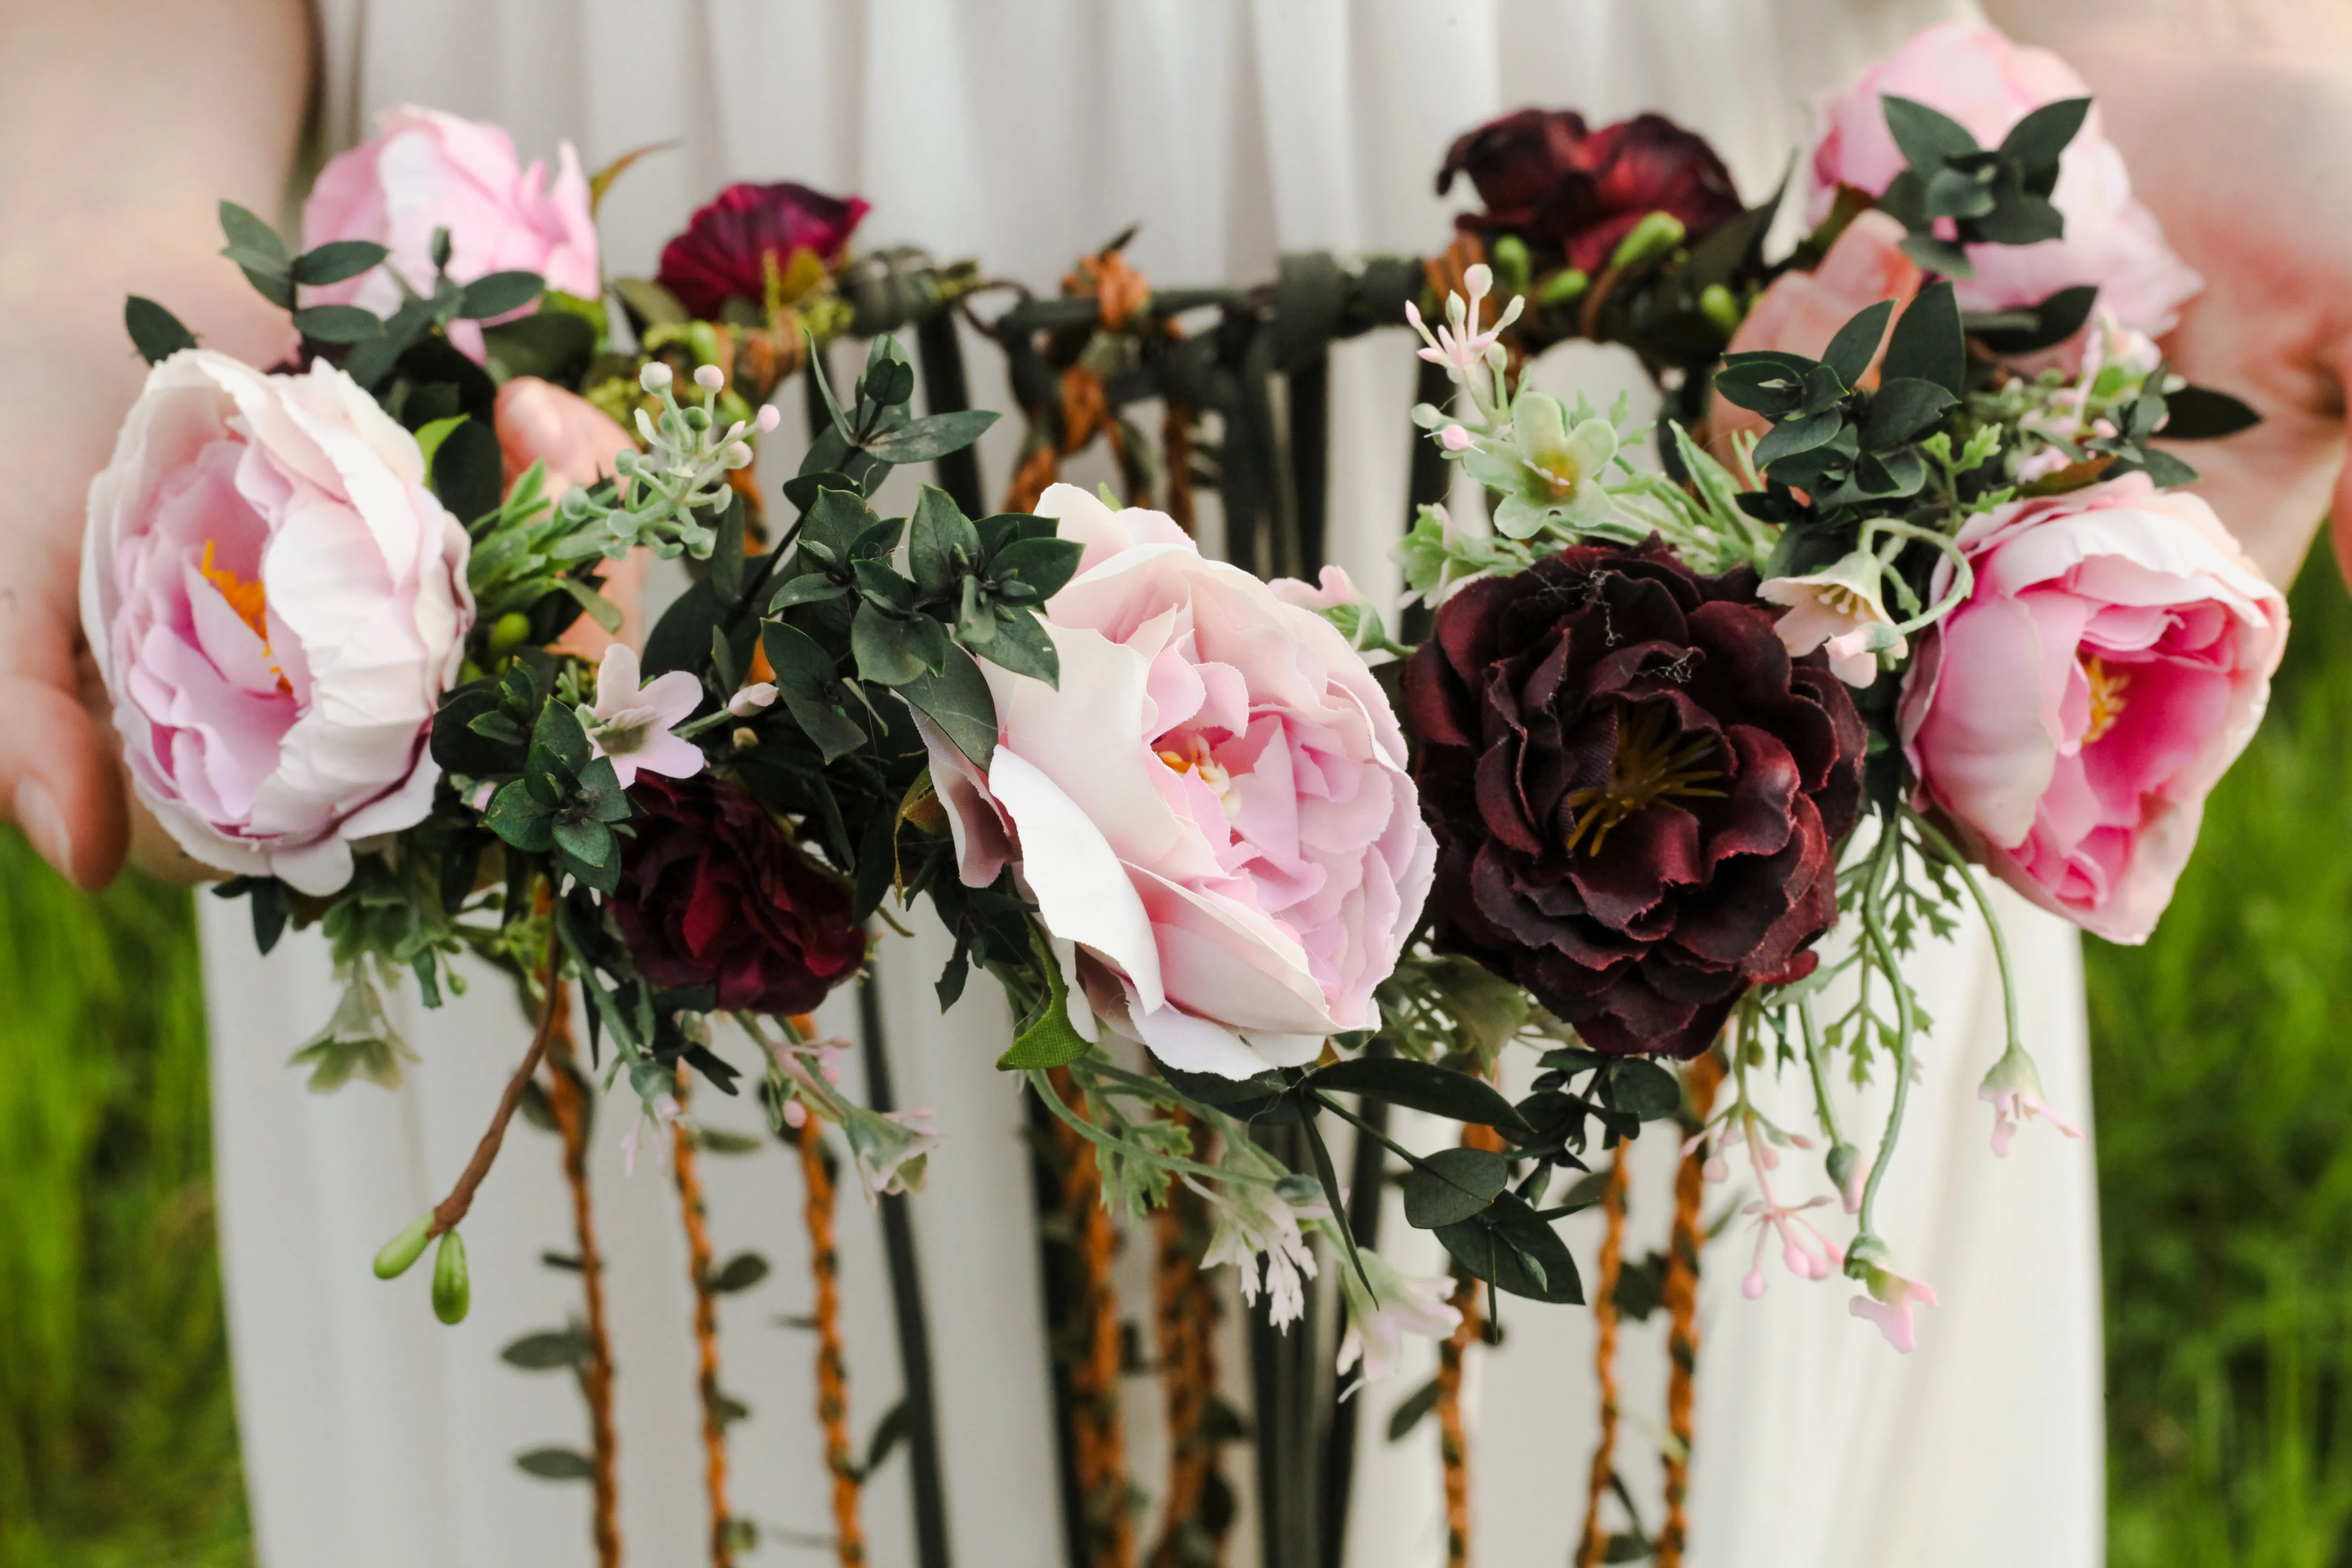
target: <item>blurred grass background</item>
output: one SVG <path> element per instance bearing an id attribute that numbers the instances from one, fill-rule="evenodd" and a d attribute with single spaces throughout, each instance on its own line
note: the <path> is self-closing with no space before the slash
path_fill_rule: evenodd
<path id="1" fill-rule="evenodd" d="M 2265 728 L 2211 801 L 2199 853 L 2157 938 L 2138 951 L 2088 943 L 2108 1331 L 2111 1561 L 2118 1568 L 2318 1568 L 2352 1557 L 2352 605 L 2323 543 L 2295 585 L 2295 631 Z M 212 1219 L 201 995 L 188 895 L 131 877 L 93 902 L 47 873 L 14 833 L 0 833 L 0 1568 L 210 1568 L 251 1562 L 226 1353 Z M 2019 1389 L 2018 1420 L 2032 1420 L 2032 1390 Z"/>

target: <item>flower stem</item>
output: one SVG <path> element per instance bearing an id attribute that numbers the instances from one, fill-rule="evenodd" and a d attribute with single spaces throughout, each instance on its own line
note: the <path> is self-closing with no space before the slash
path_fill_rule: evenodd
<path id="1" fill-rule="evenodd" d="M 1897 967 L 1893 946 L 1887 935 L 1881 903 L 1885 879 L 1900 837 L 1895 824 L 1888 823 L 1872 856 L 1862 908 L 1864 930 L 1895 996 L 1897 1016 L 1894 1090 L 1885 1130 L 1864 1185 L 1858 1222 L 1860 1237 L 1875 1237 L 1874 1203 L 1899 1139 L 1910 1089 L 1915 1017 L 1912 991 Z"/>
<path id="2" fill-rule="evenodd" d="M 1828 1086 L 1825 1067 L 1825 1052 L 1821 1044 L 1811 996 L 1798 1002 L 1797 1007 L 1820 1123 L 1832 1148 L 1843 1142 Z"/>
<path id="3" fill-rule="evenodd" d="M 622 1559 L 617 1518 L 617 1442 L 612 1406 L 614 1360 L 605 1313 L 601 1257 L 594 1230 L 587 1164 L 586 1091 L 577 1074 L 566 998 L 549 1047 L 549 1104 L 562 1140 L 563 1166 L 571 1193 L 586 1316 L 589 1358 L 579 1373 L 591 1417 L 593 1533 L 599 1568 L 619 1568 Z"/>
<path id="4" fill-rule="evenodd" d="M 463 1173 L 448 1194 L 434 1209 L 427 1240 L 457 1227 L 466 1216 L 479 1187 L 495 1163 L 508 1126 L 546 1051 L 558 1017 L 560 1000 L 556 933 L 551 925 L 543 977 L 540 1018 L 525 1058 L 508 1083 L 491 1121 Z"/>
<path id="5" fill-rule="evenodd" d="M 1957 871 L 1988 927 L 2002 986 L 2007 1050 L 2021 1050 L 2018 993 L 2003 927 L 1990 906 L 1984 886 L 1948 837 L 1920 814 L 1906 807 L 1904 817 L 1925 843 Z"/>

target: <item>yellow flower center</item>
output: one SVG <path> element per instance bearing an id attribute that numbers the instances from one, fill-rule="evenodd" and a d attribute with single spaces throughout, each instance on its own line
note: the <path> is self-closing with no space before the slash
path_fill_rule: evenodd
<path id="1" fill-rule="evenodd" d="M 201 575 L 213 585 L 234 613 L 261 639 L 265 657 L 269 653 L 265 585 L 259 581 L 245 582 L 230 569 L 215 566 L 215 542 L 207 540 L 198 569 Z M 291 688 L 281 668 L 274 663 L 269 667 L 278 678 L 278 687 L 281 693 L 290 693 Z"/>
<path id="2" fill-rule="evenodd" d="M 1611 829 L 1639 812 L 1663 801 L 1722 796 L 1723 791 L 1706 784 L 1723 776 L 1720 770 L 1701 765 L 1713 758 L 1717 742 L 1705 732 L 1668 736 L 1669 714 L 1665 703 L 1630 705 L 1622 720 L 1610 780 L 1601 787 L 1570 792 L 1566 804 L 1576 814 L 1573 829 L 1563 847 L 1571 856 L 1590 833 L 1587 853 L 1597 857 Z"/>
<path id="3" fill-rule="evenodd" d="M 1573 455 L 1565 450 L 1538 454 L 1530 464 L 1548 500 L 1557 502 L 1571 500 L 1582 476 L 1580 468 Z"/>
<path id="4" fill-rule="evenodd" d="M 2089 686 L 2090 720 L 2081 742 L 2088 746 L 2105 738 L 2126 709 L 2125 695 L 2132 679 L 2129 669 L 2109 669 L 2097 655 L 2084 657 L 2081 665 Z"/>

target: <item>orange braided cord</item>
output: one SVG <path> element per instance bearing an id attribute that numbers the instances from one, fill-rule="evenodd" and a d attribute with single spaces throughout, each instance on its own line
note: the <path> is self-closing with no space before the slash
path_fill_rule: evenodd
<path id="1" fill-rule="evenodd" d="M 571 1191 L 580 1270 L 583 1279 L 590 1354 L 579 1376 L 591 1417 L 593 1533 L 599 1568 L 619 1568 L 622 1552 L 617 1523 L 616 1441 L 612 1405 L 614 1366 L 588 1180 L 585 1093 L 576 1074 L 567 991 L 559 986 L 555 1017 L 549 1046 L 549 1103 L 562 1142 L 563 1169 Z"/>
<path id="2" fill-rule="evenodd" d="M 1061 1159 L 1062 1212 L 1070 1227 L 1081 1280 L 1076 1323 L 1077 1345 L 1069 1371 L 1076 1468 L 1090 1527 L 1087 1562 L 1095 1568 L 1134 1568 L 1135 1534 L 1118 1398 L 1121 1359 L 1117 1296 L 1111 1272 L 1116 1234 L 1101 1198 L 1101 1184 L 1093 1145 L 1057 1119 L 1053 1125 Z M 1079 1118 L 1087 1118 L 1084 1101 L 1066 1070 L 1055 1069 L 1052 1086 Z"/>
<path id="3" fill-rule="evenodd" d="M 1614 1152 L 1603 1197 L 1606 1228 L 1600 1258 L 1593 1310 L 1597 1330 L 1596 1374 L 1600 1395 L 1600 1433 L 1588 1480 L 1587 1510 L 1576 1562 L 1577 1568 L 1594 1568 L 1601 1563 L 1607 1539 L 1600 1517 L 1601 1503 L 1612 1475 L 1619 1416 L 1619 1397 L 1614 1360 L 1619 1325 L 1614 1296 L 1622 1267 L 1628 1173 L 1625 1144 L 1621 1142 Z"/>
<path id="4" fill-rule="evenodd" d="M 1060 461 L 1087 448 L 1099 435 L 1108 439 L 1121 468 L 1126 468 L 1125 434 L 1108 405 L 1101 374 L 1083 364 L 1074 364 L 1060 374 L 1059 435 L 1050 438 L 1033 433 L 1032 441 L 1008 487 L 1003 506 L 1007 511 L 1029 511 L 1058 477 Z M 1148 306 L 1152 293 L 1148 282 L 1116 248 L 1079 258 L 1076 270 L 1061 280 L 1064 297 L 1097 299 L 1101 330 L 1117 333 Z M 1188 532 L 1192 531 L 1189 474 L 1183 481 L 1183 510 L 1176 518 Z M 1173 323 L 1165 323 L 1158 330 L 1169 336 L 1180 335 Z M 1177 480 L 1171 477 L 1171 512 L 1175 511 Z"/>
<path id="5" fill-rule="evenodd" d="M 1210 1428 L 1211 1401 L 1217 1383 L 1213 1338 L 1218 1306 L 1198 1261 L 1206 1245 L 1209 1222 L 1203 1200 L 1180 1183 L 1171 1187 L 1168 1201 L 1154 1211 L 1156 1351 L 1163 1384 L 1171 1458 L 1161 1537 L 1150 1557 L 1150 1568 L 1196 1568 L 1203 1541 L 1223 1560 L 1222 1543 L 1198 1519 L 1216 1462 L 1216 1445 Z M 1191 1126 L 1192 1118 L 1179 1110 L 1171 1120 Z"/>
<path id="6" fill-rule="evenodd" d="M 1447 1528 L 1448 1568 L 1465 1568 L 1469 1561 L 1470 1517 L 1467 1437 L 1459 1400 L 1467 1348 L 1481 1330 L 1477 1280 L 1465 1272 L 1458 1279 L 1451 1301 L 1462 1317 L 1454 1331 L 1441 1344 L 1435 1410 L 1439 1424 Z M 1462 1145 L 1498 1152 L 1503 1152 L 1504 1141 L 1492 1128 L 1475 1124 L 1464 1126 Z"/>
<path id="7" fill-rule="evenodd" d="M 845 1355 L 841 1330 L 837 1255 L 834 1225 L 835 1187 L 826 1165 L 821 1131 L 814 1115 L 806 1117 L 795 1135 L 804 1182 L 804 1217 L 809 1235 L 814 1303 L 812 1314 L 818 1340 L 816 1410 L 824 1432 L 826 1464 L 831 1477 L 837 1558 L 844 1568 L 856 1568 L 866 1561 L 859 1510 L 861 1487 L 851 1438 Z"/>
<path id="8" fill-rule="evenodd" d="M 675 1169 L 689 1255 L 689 1273 L 695 1299 L 694 1330 L 698 1353 L 698 1390 L 702 1405 L 707 1489 L 710 1511 L 710 1548 L 713 1568 L 730 1568 L 733 1559 L 730 1513 L 726 1497 L 728 1460 L 719 1370 L 716 1296 L 710 1286 L 714 1264 L 702 1192 L 698 1181 L 692 1131 L 682 1116 L 672 1127 Z M 687 1097 L 687 1083 L 681 1076 L 676 1092 L 682 1110 Z"/>
<path id="9" fill-rule="evenodd" d="M 1664 1295 L 1669 1313 L 1669 1352 L 1668 1428 L 1673 1441 L 1664 1458 L 1666 1518 L 1658 1542 L 1657 1568 L 1681 1568 L 1687 1534 L 1686 1504 L 1689 1452 L 1693 1437 L 1694 1380 L 1697 1343 L 1696 1315 L 1705 1151 L 1701 1145 L 1682 1157 L 1675 1176 L 1675 1206 Z M 1702 1126 L 1708 1116 L 1724 1071 L 1719 1056 L 1712 1050 L 1691 1064 L 1684 1075 L 1688 1114 Z"/>

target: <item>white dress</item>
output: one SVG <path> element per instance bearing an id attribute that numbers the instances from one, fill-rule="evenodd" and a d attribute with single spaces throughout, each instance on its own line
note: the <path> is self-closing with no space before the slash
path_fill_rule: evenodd
<path id="1" fill-rule="evenodd" d="M 1769 190 L 1806 129 L 1805 100 L 1948 8 L 1930 0 L 1258 0 L 851 4 L 834 0 L 324 0 L 329 142 L 345 143 L 384 105 L 411 100 L 505 123 L 528 158 L 571 138 L 591 168 L 635 145 L 677 140 L 615 185 L 602 215 L 608 273 L 644 272 L 693 205 L 730 180 L 791 178 L 870 199 L 866 245 L 911 241 L 1048 289 L 1078 254 L 1140 218 L 1132 262 L 1160 283 L 1258 280 L 1283 249 L 1427 253 L 1450 232 L 1430 176 L 1457 132 L 1522 103 L 1580 107 L 1597 121 L 1656 108 L 1710 136 L 1751 196 Z M 522 1476 L 516 1453 L 585 1444 L 583 1405 L 568 1378 L 507 1367 L 499 1348 L 577 1311 L 578 1279 L 537 1261 L 572 1244 L 554 1140 L 520 1124 L 467 1222 L 474 1313 L 455 1330 L 432 1320 L 421 1275 L 379 1284 L 368 1259 L 455 1178 L 527 1039 L 509 988 L 491 981 L 437 1014 L 402 997 L 394 1014 L 423 1058 L 397 1094 L 362 1084 L 314 1100 L 284 1061 L 334 1001 L 322 948 L 298 937 L 257 959 L 240 909 L 204 900 L 224 1256 L 247 1474 L 266 1568 L 568 1568 L 591 1562 L 585 1489 Z M 1749 1241 L 1737 1226 L 1706 1255 L 1690 1561 L 1756 1568 L 2000 1563 L 2074 1568 L 2100 1560 L 2103 1500 L 2095 1205 L 2089 1153 L 2035 1127 L 1998 1163 L 1973 1084 L 1999 1050 L 1999 997 L 1981 931 L 1922 961 L 1936 1031 L 1884 1228 L 1904 1263 L 1941 1293 L 1907 1359 L 1846 1312 L 1847 1283 L 1806 1284 L 1777 1271 L 1760 1302 L 1738 1297 Z M 929 931 L 887 946 L 882 969 L 899 1103 L 933 1108 L 949 1138 L 913 1210 L 933 1337 L 949 1518 L 960 1563 L 1029 1565 L 1065 1561 L 1022 1112 L 1013 1080 L 992 1070 L 1006 1019 L 983 984 L 942 1019 L 929 990 L 944 945 Z M 707 1554 L 684 1241 L 666 1171 L 621 1172 L 622 1101 L 607 1101 L 592 1162 L 616 1350 L 623 1535 L 631 1562 L 688 1564 Z M 777 1322 L 809 1307 L 797 1165 L 777 1148 L 703 1163 L 718 1254 L 760 1249 L 776 1272 L 722 1305 L 723 1382 L 754 1414 L 731 1429 L 733 1506 L 793 1559 L 824 1560 L 782 1534 L 827 1529 L 808 1336 Z M 1590 1314 L 1506 1301 L 1509 1343 L 1471 1361 L 1475 1560 L 1499 1568 L 1568 1559 L 1594 1430 Z M 1412 363 L 1398 332 L 1339 345 L 1333 372 L 1330 552 L 1369 592 L 1394 592 Z M 1364 1399 L 1348 1562 L 1376 1568 L 1443 1562 L 1434 1429 L 1386 1442 L 1387 1413 L 1434 1364 L 1429 1347 Z M 2088 1115 L 2078 952 L 2071 931 L 2009 900 L 2031 1037 L 2053 1102 Z M 898 1392 L 877 1227 L 853 1193 L 840 1210 L 851 1405 L 860 1439 Z M 1652 1526 L 1666 1377 L 1658 1321 L 1626 1334 L 1624 1468 Z M 883 1469 L 865 1500 L 872 1563 L 913 1562 L 903 1457 Z M 1641 1148 L 1630 1251 L 1663 1245 L 1668 1139 Z M 1151 1378 L 1125 1389 L 1136 1480 L 1150 1493 L 1164 1460 Z M 1605 355 L 1573 349 L 1538 368 L 1546 384 L 1630 377 Z M 1391 1213 L 1382 1249 L 1408 1271 L 1436 1272 L 1434 1248 Z M 1256 1563 L 1246 1449 L 1224 1460 L 1244 1503 L 1229 1561 Z M 760 1131 L 757 1106 L 702 1090 L 694 1110 L 714 1126 Z M 974 403 L 1011 407 L 990 349 L 973 346 Z M 1002 485 L 1018 433 L 1002 426 L 982 450 L 988 485 Z M 1583 1215 L 1562 1227 L 1591 1279 L 1597 1223 Z M 1789 1164 L 1791 1190 L 1825 1190 L 1817 1173 Z"/>

